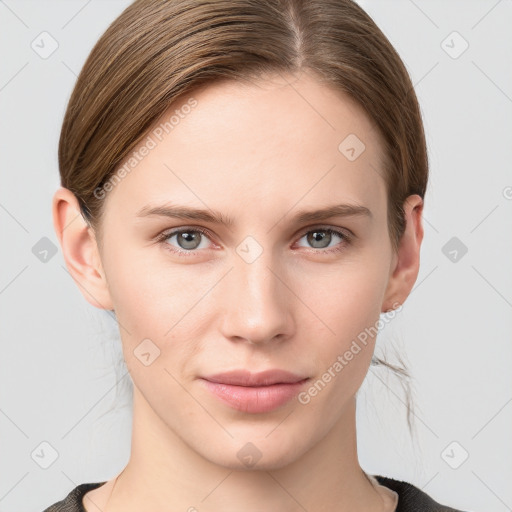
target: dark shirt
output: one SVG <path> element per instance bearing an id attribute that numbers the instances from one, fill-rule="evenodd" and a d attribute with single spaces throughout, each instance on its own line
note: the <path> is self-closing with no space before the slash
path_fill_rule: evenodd
<path id="1" fill-rule="evenodd" d="M 378 482 L 394 491 L 398 493 L 399 499 L 395 512 L 464 512 L 438 503 L 421 490 L 409 483 L 378 475 L 374 475 Z M 86 512 L 83 506 L 82 501 L 83 496 L 89 491 L 94 489 L 104 484 L 104 481 L 99 483 L 85 483 L 76 487 L 61 501 L 57 502 L 44 510 L 43 512 Z"/>

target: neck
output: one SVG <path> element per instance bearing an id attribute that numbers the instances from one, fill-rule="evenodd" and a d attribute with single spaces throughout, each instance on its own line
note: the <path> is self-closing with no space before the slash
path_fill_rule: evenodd
<path id="1" fill-rule="evenodd" d="M 264 510 L 285 512 L 362 511 L 382 511 L 382 499 L 360 467 L 358 462 L 355 423 L 355 399 L 348 404 L 340 421 L 308 451 L 283 466 L 267 467 L 263 469 L 236 469 L 220 466 L 204 458 L 185 443 L 158 418 L 138 390 L 134 387 L 132 442 L 130 460 L 116 481 L 105 512 L 147 510 L 162 512 L 172 510 L 182 510 L 190 512 L 236 511 L 253 512 Z"/>

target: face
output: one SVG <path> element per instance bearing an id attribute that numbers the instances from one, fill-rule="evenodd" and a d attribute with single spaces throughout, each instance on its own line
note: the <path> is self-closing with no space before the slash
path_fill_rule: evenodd
<path id="1" fill-rule="evenodd" d="M 165 112 L 138 149 L 141 158 L 107 194 L 102 227 L 101 262 L 122 337 L 124 355 L 132 380 L 170 441 L 178 439 L 206 460 L 228 467 L 242 467 L 244 454 L 260 457 L 263 467 L 279 467 L 298 458 L 344 421 L 345 414 L 368 370 L 375 340 L 364 333 L 376 325 L 383 306 L 394 258 L 388 232 L 386 188 L 382 177 L 383 158 L 379 136 L 361 109 L 350 99 L 305 75 L 285 79 L 276 77 L 250 85 L 224 81 L 202 89 Z M 270 370 L 290 372 L 285 374 L 252 375 Z M 175 114 L 172 128 L 161 128 Z M 331 208 L 323 217 L 312 213 Z M 204 213 L 187 214 L 185 209 L 200 210 Z M 248 371 L 224 377 L 219 373 Z"/>

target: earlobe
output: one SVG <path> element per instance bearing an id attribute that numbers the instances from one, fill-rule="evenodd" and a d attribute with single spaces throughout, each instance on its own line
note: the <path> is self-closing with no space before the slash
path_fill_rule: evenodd
<path id="1" fill-rule="evenodd" d="M 423 202 L 422 198 L 415 194 L 408 197 L 404 203 L 404 211 L 406 222 L 406 227 L 400 242 L 398 250 L 394 256 L 389 279 L 384 299 L 382 305 L 382 312 L 390 311 L 397 308 L 404 303 L 411 291 L 417 278 L 419 271 L 421 245 L 423 238 L 423 228 L 422 224 Z"/>
<path id="2" fill-rule="evenodd" d="M 68 189 L 60 186 L 53 196 L 52 209 L 54 230 L 60 243 L 62 252 L 68 271 L 87 301 L 94 306 L 101 309 L 113 310 L 113 306 L 102 265 L 99 252 L 93 230 L 86 222 L 82 216 L 76 196 Z"/>

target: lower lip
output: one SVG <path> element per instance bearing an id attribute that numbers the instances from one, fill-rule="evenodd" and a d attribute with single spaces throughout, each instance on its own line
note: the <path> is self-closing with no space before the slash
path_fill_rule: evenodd
<path id="1" fill-rule="evenodd" d="M 307 379 L 294 383 L 283 383 L 266 386 L 253 387 L 232 385 L 212 382 L 204 379 L 202 379 L 209 391 L 211 392 L 224 402 L 236 409 L 248 413 L 263 413 L 272 411 L 284 405 L 297 395 Z"/>

